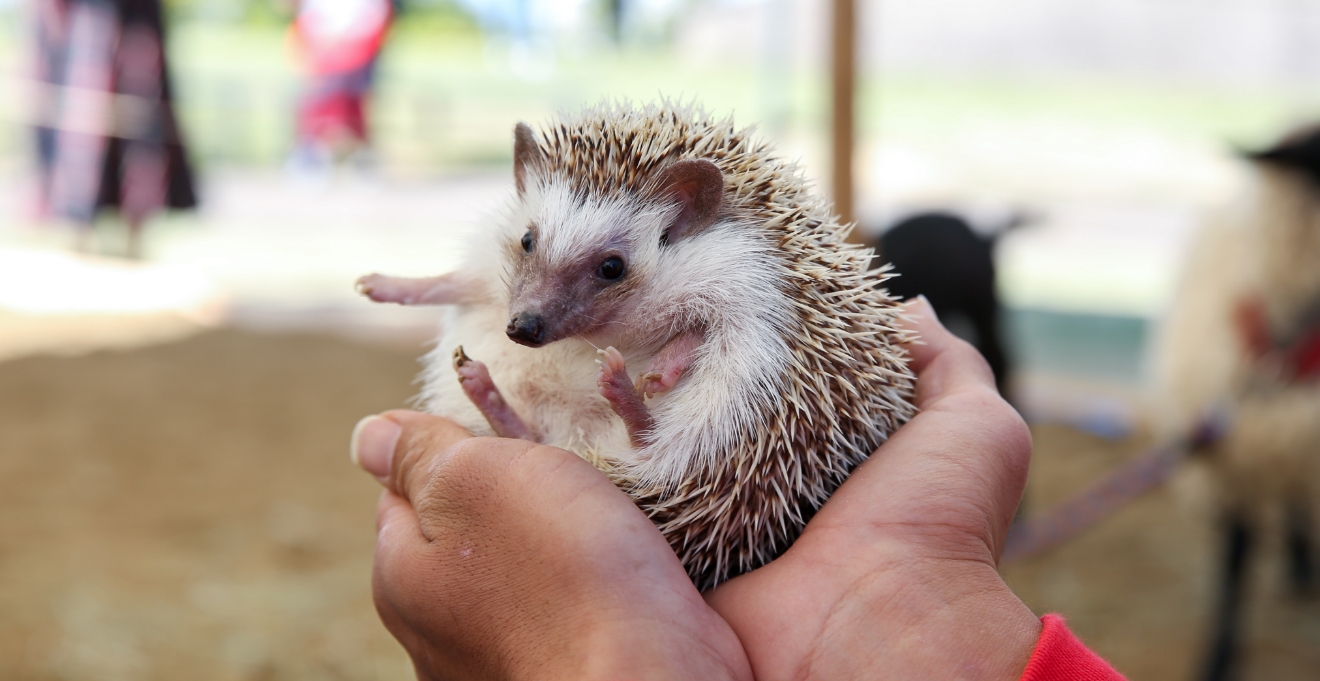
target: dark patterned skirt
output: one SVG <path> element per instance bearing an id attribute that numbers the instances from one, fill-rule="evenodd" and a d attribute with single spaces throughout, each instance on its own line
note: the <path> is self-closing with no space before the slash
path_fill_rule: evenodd
<path id="1" fill-rule="evenodd" d="M 138 223 L 163 208 L 186 209 L 196 205 L 195 187 L 172 104 L 163 46 L 163 30 L 159 0 L 38 0 L 38 79 L 44 84 L 39 93 L 37 143 L 43 213 L 89 225 L 101 208 L 117 208 L 128 222 Z"/>

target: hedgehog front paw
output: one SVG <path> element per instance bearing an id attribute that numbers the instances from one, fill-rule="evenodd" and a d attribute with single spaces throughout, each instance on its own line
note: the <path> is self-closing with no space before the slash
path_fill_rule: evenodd
<path id="1" fill-rule="evenodd" d="M 483 415 L 497 436 L 534 441 L 538 441 L 537 436 L 505 400 L 494 383 L 485 364 L 467 357 L 460 345 L 453 354 L 454 366 L 464 393 Z"/>
<path id="2" fill-rule="evenodd" d="M 600 367 L 598 382 L 602 385 L 613 381 L 620 376 L 627 379 L 626 363 L 621 353 L 613 345 L 601 350 L 597 349 L 597 363 Z"/>
<path id="3" fill-rule="evenodd" d="M 625 362 L 620 352 L 611 345 L 603 350 L 597 350 L 599 370 L 597 381 L 600 394 L 613 406 L 626 403 L 637 399 L 637 390 L 629 381 Z"/>
<path id="4" fill-rule="evenodd" d="M 460 345 L 453 354 L 453 365 L 461 386 L 468 397 L 485 415 L 490 416 L 490 411 L 503 409 L 507 406 L 494 383 L 485 364 L 470 358 L 464 352 Z M 492 420 L 492 424 L 498 432 L 498 425 Z"/>
<path id="5" fill-rule="evenodd" d="M 680 379 L 693 363 L 697 350 L 705 338 L 700 331 L 692 331 L 676 335 L 653 357 L 642 375 L 638 377 L 635 388 L 647 400 L 653 396 L 671 391 L 676 387 Z"/>
<path id="6" fill-rule="evenodd" d="M 644 400 L 648 400 L 655 395 L 668 391 L 669 387 L 665 385 L 663 381 L 664 377 L 661 373 L 652 371 L 639 375 L 634 384 L 637 392 L 642 396 Z"/>
<path id="7" fill-rule="evenodd" d="M 635 448 L 642 448 L 646 443 L 653 426 L 652 417 L 636 387 L 629 379 L 623 357 L 616 348 L 611 346 L 603 350 L 598 350 L 600 370 L 598 377 L 599 392 L 608 402 L 617 415 L 623 420 L 631 441 Z"/>

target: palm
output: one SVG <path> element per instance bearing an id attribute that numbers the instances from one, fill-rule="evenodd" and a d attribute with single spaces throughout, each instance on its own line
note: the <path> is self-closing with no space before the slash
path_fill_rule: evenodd
<path id="1" fill-rule="evenodd" d="M 1040 631 L 1039 622 L 994 572 L 998 551 L 1025 481 L 1030 438 L 1020 419 L 994 392 L 991 374 L 977 354 L 928 317 L 916 324 L 926 344 L 911 347 L 921 413 L 892 437 L 838 489 L 787 553 L 770 564 L 700 597 L 660 533 L 626 496 L 588 463 L 565 451 L 514 440 L 478 439 L 444 419 L 405 412 L 390 413 L 396 439 L 360 461 L 390 488 L 382 498 L 374 591 L 383 621 L 413 655 L 421 677 L 641 678 L 874 679 L 951 678 L 1013 679 L 1021 672 Z"/>
<path id="2" fill-rule="evenodd" d="M 1024 484 L 1030 445 L 1025 426 L 995 392 L 988 370 L 970 348 L 948 337 L 942 328 L 926 326 L 927 345 L 914 348 L 921 412 L 855 472 L 820 511 L 788 552 L 762 569 L 730 581 L 707 595 L 707 601 L 736 629 L 759 679 L 796 678 L 927 678 L 941 659 L 909 654 L 923 651 L 948 652 L 935 642 L 943 635 L 951 646 L 964 636 L 948 621 L 953 603 L 1017 615 L 1030 615 L 994 572 L 998 553 Z M 1015 661 L 999 659 L 990 651 L 967 650 L 976 668 L 989 678 L 1004 670 L 1020 673 Z M 1018 638 L 1034 640 L 1035 631 L 1029 623 Z"/>
<path id="3" fill-rule="evenodd" d="M 750 678 L 741 646 L 731 629 L 704 603 L 664 538 L 628 497 L 587 462 L 567 451 L 511 439 L 474 438 L 444 419 L 396 411 L 389 416 L 407 426 L 391 465 L 390 488 L 382 498 L 374 591 L 381 618 L 417 662 L 419 678 Z"/>

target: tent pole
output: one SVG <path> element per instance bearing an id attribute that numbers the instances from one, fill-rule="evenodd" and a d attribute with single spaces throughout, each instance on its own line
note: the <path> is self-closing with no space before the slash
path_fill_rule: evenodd
<path id="1" fill-rule="evenodd" d="M 856 0 L 832 0 L 832 110 L 831 133 L 832 167 L 831 177 L 836 210 L 845 224 L 855 220 L 854 173 L 856 65 Z M 854 230 L 848 240 L 858 243 L 862 235 L 859 230 Z"/>

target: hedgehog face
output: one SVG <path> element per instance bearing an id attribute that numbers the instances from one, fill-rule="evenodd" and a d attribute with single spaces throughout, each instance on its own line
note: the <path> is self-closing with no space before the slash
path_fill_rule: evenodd
<path id="1" fill-rule="evenodd" d="M 634 210 L 624 201 L 587 196 L 574 192 L 564 183 L 546 182 L 530 185 L 523 195 L 520 216 L 522 232 L 510 238 L 504 249 L 510 264 L 510 318 L 506 332 L 511 340 L 534 348 L 572 336 L 593 337 L 618 326 L 633 306 L 634 293 L 643 285 L 658 248 L 659 230 L 652 215 Z"/>
<path id="2" fill-rule="evenodd" d="M 515 127 L 514 167 L 519 204 L 505 252 L 508 256 L 510 316 L 506 332 L 510 339 L 533 348 L 571 336 L 617 344 L 630 344 L 637 339 L 655 341 L 653 329 L 664 321 L 654 315 L 633 319 L 644 291 L 664 248 L 696 234 L 715 221 L 722 205 L 723 177 L 717 166 L 707 159 L 681 159 L 659 169 L 638 191 L 591 192 L 560 173 L 525 123 Z"/>

